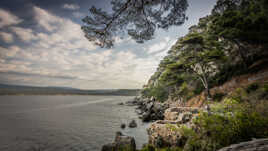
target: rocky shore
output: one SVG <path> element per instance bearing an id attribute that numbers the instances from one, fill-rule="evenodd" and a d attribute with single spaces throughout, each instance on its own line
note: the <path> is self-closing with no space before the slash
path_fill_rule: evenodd
<path id="1" fill-rule="evenodd" d="M 194 107 L 184 107 L 176 103 L 167 101 L 164 103 L 157 102 L 154 98 L 148 99 L 144 99 L 140 97 L 136 97 L 134 100 L 124 103 L 118 104 L 121 105 L 136 106 L 136 111 L 139 116 L 143 122 L 151 122 L 151 124 L 147 131 L 149 139 L 148 144 L 149 144 L 157 148 L 168 147 L 174 147 L 183 146 L 187 147 L 187 139 L 184 133 L 186 133 L 180 129 L 196 129 L 195 125 L 193 122 L 194 119 L 198 117 L 201 112 L 208 112 L 209 114 L 213 114 L 210 110 L 210 106 Z M 117 132 L 116 137 L 113 143 L 107 144 L 103 146 L 102 151 L 111 151 L 115 150 L 118 151 L 125 150 L 125 148 L 130 151 L 136 151 L 136 146 L 134 137 L 125 136 L 121 132 Z M 221 151 L 268 151 L 268 139 L 257 139 L 249 142 L 244 142 L 239 144 L 235 144 L 225 148 L 218 150 Z M 128 126 L 133 125 L 133 128 L 137 126 L 135 122 L 131 121 Z"/>

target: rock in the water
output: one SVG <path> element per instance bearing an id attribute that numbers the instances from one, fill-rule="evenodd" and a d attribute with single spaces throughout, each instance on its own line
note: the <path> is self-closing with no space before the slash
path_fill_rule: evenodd
<path id="1" fill-rule="evenodd" d="M 133 128 L 137 127 L 137 124 L 135 120 L 132 120 L 129 124 L 130 129 L 131 128 Z"/>
<path id="2" fill-rule="evenodd" d="M 126 125 L 127 124 L 122 123 L 124 124 L 121 124 L 121 129 L 125 129 Z"/>
<path id="3" fill-rule="evenodd" d="M 143 122 L 149 122 L 151 119 L 150 113 L 148 112 L 146 112 L 142 114 L 141 118 Z"/>
<path id="4" fill-rule="evenodd" d="M 133 137 L 126 136 L 121 133 L 122 132 L 117 132 L 116 135 L 114 142 L 112 143 L 107 144 L 103 146 L 101 151 L 126 151 L 124 150 L 132 151 L 136 151 L 136 147 L 135 140 Z"/>
<path id="5" fill-rule="evenodd" d="M 223 148 L 217 151 L 268 151 L 268 139 L 255 139 L 257 140 L 253 140 L 248 142 L 244 142 L 237 144 L 232 145 L 228 147 Z"/>
<path id="6" fill-rule="evenodd" d="M 125 105 L 123 104 L 125 103 L 122 102 L 118 103 L 118 105 Z"/>

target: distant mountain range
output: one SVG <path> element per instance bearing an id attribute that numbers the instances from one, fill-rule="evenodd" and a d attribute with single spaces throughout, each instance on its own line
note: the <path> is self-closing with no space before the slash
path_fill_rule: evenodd
<path id="1" fill-rule="evenodd" d="M 0 95 L 116 95 L 129 96 L 133 96 L 137 95 L 140 90 L 138 89 L 112 89 L 94 90 L 85 90 L 67 87 L 44 87 L 30 86 L 18 85 L 14 85 L 0 84 Z"/>

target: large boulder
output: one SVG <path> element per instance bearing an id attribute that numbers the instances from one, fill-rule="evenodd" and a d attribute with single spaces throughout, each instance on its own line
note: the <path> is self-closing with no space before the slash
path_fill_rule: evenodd
<path id="1" fill-rule="evenodd" d="M 148 102 L 143 102 L 145 103 L 141 105 L 137 108 L 140 110 L 141 110 L 142 115 L 140 116 L 143 121 L 146 122 L 154 121 L 159 120 L 163 120 L 164 118 L 164 111 L 169 107 L 165 104 L 157 102 L 147 101 Z"/>
<path id="2" fill-rule="evenodd" d="M 115 139 L 113 143 L 111 143 L 104 145 L 103 146 L 101 151 L 126 151 L 124 150 L 131 151 L 136 151 L 136 147 L 135 140 L 133 137 L 123 135 L 121 132 L 117 132 L 116 135 Z"/>
<path id="3" fill-rule="evenodd" d="M 164 116 L 164 120 L 160 120 L 155 122 L 151 124 L 151 126 L 147 129 L 149 137 L 149 143 L 157 147 L 173 147 L 179 146 L 183 147 L 187 140 L 187 139 L 183 134 L 182 126 L 188 128 L 195 129 L 193 122 L 193 119 L 197 117 L 200 110 L 199 108 L 183 107 L 172 107 L 174 108 L 169 108 L 165 110 Z"/>
<path id="4" fill-rule="evenodd" d="M 178 125 L 173 123 L 169 123 L 168 121 L 157 121 L 153 123 L 152 123 L 150 127 L 147 130 L 149 137 L 149 144 L 152 144 L 153 146 L 161 148 L 162 147 L 170 147 L 183 146 L 186 142 L 187 138 L 183 136 Z"/>
<path id="5" fill-rule="evenodd" d="M 256 139 L 248 142 L 244 142 L 237 144 L 232 145 L 221 149 L 217 151 L 268 151 L 268 139 Z"/>

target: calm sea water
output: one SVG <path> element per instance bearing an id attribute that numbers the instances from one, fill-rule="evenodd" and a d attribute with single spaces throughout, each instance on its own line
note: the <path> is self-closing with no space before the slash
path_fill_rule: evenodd
<path id="1" fill-rule="evenodd" d="M 134 136 L 138 147 L 147 142 L 147 136 L 146 129 L 149 124 L 144 124 L 138 119 L 134 109 L 134 107 L 120 106 L 116 103 L 128 101 L 134 98 L 132 97 L 114 96 L 0 96 L 0 151 L 40 151 L 66 151 L 99 151 L 102 145 L 113 141 L 115 136 L 115 132 L 120 130 L 127 135 Z M 138 124 L 138 128 L 131 129 L 127 127 L 123 132 L 120 128 L 121 123 L 129 123 L 134 118 Z"/>

